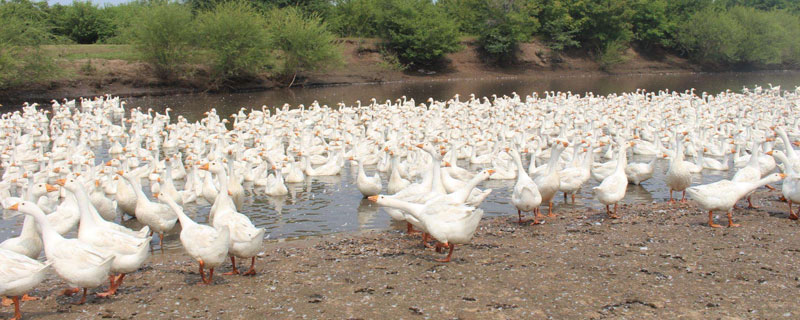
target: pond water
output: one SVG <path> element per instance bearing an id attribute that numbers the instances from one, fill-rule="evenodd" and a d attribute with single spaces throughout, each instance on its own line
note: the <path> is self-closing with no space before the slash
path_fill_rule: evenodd
<path id="1" fill-rule="evenodd" d="M 323 104 L 334 105 L 340 101 L 352 105 L 357 99 L 368 104 L 371 97 L 383 101 L 404 96 L 423 103 L 430 97 L 439 100 L 449 99 L 456 94 L 466 97 L 473 92 L 476 96 L 509 95 L 514 92 L 524 96 L 533 92 L 554 91 L 590 92 L 601 95 L 634 91 L 638 88 L 653 91 L 667 89 L 681 91 L 693 88 L 698 92 L 717 93 L 728 89 L 738 91 L 745 87 L 779 85 L 785 90 L 794 90 L 800 83 L 800 72 L 762 72 L 758 73 L 672 74 L 514 79 L 489 79 L 358 85 L 229 94 L 198 94 L 124 99 L 129 107 L 151 108 L 162 111 L 168 107 L 173 109 L 173 115 L 179 114 L 190 120 L 202 118 L 205 111 L 214 108 L 223 116 L 236 112 L 241 108 L 259 108 L 263 105 L 272 106 L 308 104 L 316 100 Z M 404 229 L 404 223 L 394 222 L 377 206 L 363 198 L 355 186 L 355 172 L 348 163 L 339 176 L 309 178 L 303 183 L 289 185 L 290 194 L 279 198 L 266 196 L 263 191 L 245 184 L 248 195 L 243 211 L 257 226 L 267 228 L 267 239 L 292 239 L 331 233 L 395 228 Z M 670 196 L 663 179 L 668 165 L 666 160 L 657 160 L 655 176 L 640 186 L 629 185 L 623 203 L 645 203 L 665 200 Z M 516 210 L 510 202 L 510 193 L 515 180 L 491 180 L 483 183 L 480 188 L 492 188 L 494 192 L 481 204 L 487 216 L 516 216 Z M 599 183 L 593 180 L 583 186 L 574 204 L 565 204 L 561 195 L 556 196 L 554 209 L 557 215 L 582 216 L 587 208 L 602 210 L 603 206 L 592 198 L 591 189 Z M 0 241 L 19 233 L 22 219 L 0 221 Z M 731 176 L 733 172 L 706 171 L 701 175 L 695 175 L 694 183 L 707 183 Z M 210 206 L 191 204 L 185 210 L 199 222 L 205 223 Z M 180 244 L 177 229 L 165 238 L 165 248 L 178 248 Z M 98 162 L 108 160 L 107 143 L 94 147 Z M 138 228 L 134 219 L 123 223 Z M 368 173 L 375 172 L 375 166 L 366 166 Z M 632 158 L 633 162 L 649 159 Z M 463 167 L 469 167 L 468 163 L 458 163 Z M 388 176 L 381 174 L 384 181 L 388 181 Z M 149 196 L 149 186 L 145 184 L 146 191 Z M 477 171 L 480 167 L 470 167 Z"/>

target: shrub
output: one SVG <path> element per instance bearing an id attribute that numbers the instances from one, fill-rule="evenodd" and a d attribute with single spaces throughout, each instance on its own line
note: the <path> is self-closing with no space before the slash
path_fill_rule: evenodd
<path id="1" fill-rule="evenodd" d="M 579 23 L 570 15 L 567 5 L 561 0 L 546 0 L 543 5 L 539 18 L 541 25 L 540 33 L 544 38 L 550 48 L 554 51 L 562 51 L 567 48 L 574 47 L 579 47 L 580 43 L 575 38 L 577 33 L 580 29 Z"/>
<path id="2" fill-rule="evenodd" d="M 164 78 L 170 77 L 185 60 L 189 52 L 188 48 L 192 39 L 192 15 L 188 7 L 175 3 L 162 3 L 145 7 L 140 11 L 131 27 L 130 38 L 136 49 L 141 53 L 145 60 L 153 66 L 158 76 Z"/>
<path id="3" fill-rule="evenodd" d="M 477 35 L 480 33 L 482 26 L 485 21 L 485 11 L 487 0 L 439 0 L 435 4 L 442 8 L 445 13 L 458 24 L 460 32 L 470 35 Z"/>
<path id="4" fill-rule="evenodd" d="M 103 8 L 103 12 L 111 24 L 111 35 L 102 39 L 101 42 L 109 44 L 128 44 L 133 42 L 132 36 L 131 29 L 134 23 L 139 22 L 137 19 L 140 17 L 141 11 L 147 8 L 147 6 L 141 2 L 129 2 L 113 6 L 108 6 Z"/>
<path id="5" fill-rule="evenodd" d="M 380 12 L 376 0 L 339 0 L 333 8 L 328 20 L 330 29 L 340 36 L 348 37 L 352 36 L 359 37 L 374 37 L 379 36 L 379 30 L 377 29 Z"/>
<path id="6" fill-rule="evenodd" d="M 35 3 L 24 1 L 0 2 L 0 20 L 4 24 L 0 29 L 0 88 L 5 88 L 27 82 L 32 82 L 46 77 L 54 70 L 52 57 L 45 55 L 39 46 L 53 41 L 53 36 L 49 32 L 49 26 L 46 19 L 45 3 Z"/>
<path id="7" fill-rule="evenodd" d="M 196 21 L 197 41 L 198 46 L 207 49 L 211 57 L 212 74 L 216 82 L 224 82 L 237 78 L 250 76 L 264 70 L 268 65 L 268 36 L 264 17 L 257 13 L 252 6 L 245 2 L 237 1 L 219 3 L 213 10 L 202 12 L 197 15 Z"/>
<path id="8" fill-rule="evenodd" d="M 516 2 L 512 0 L 495 0 L 486 2 L 486 15 L 479 31 L 479 44 L 481 48 L 493 62 L 504 64 L 514 60 L 520 43 L 530 40 L 534 32 L 538 30 L 539 24 L 537 16 L 539 8 L 530 2 Z"/>
<path id="9" fill-rule="evenodd" d="M 445 54 L 455 52 L 460 49 L 458 27 L 452 20 L 447 17 L 441 9 L 428 0 L 389 0 L 381 3 L 382 16 L 379 20 L 379 29 L 387 47 L 396 53 L 403 63 L 416 65 L 429 66 L 441 61 Z"/>
<path id="10" fill-rule="evenodd" d="M 80 44 L 88 44 L 95 43 L 99 40 L 113 36 L 113 26 L 110 21 L 99 8 L 90 2 L 75 1 L 69 6 L 55 5 L 51 11 L 51 18 L 55 27 L 53 31 L 57 34 L 65 36 Z"/>
<path id="11" fill-rule="evenodd" d="M 293 85 L 297 72 L 324 69 L 340 63 L 342 58 L 339 48 L 335 42 L 336 38 L 327 28 L 325 24 L 318 15 L 305 16 L 299 9 L 293 8 L 273 9 L 268 15 L 269 25 L 269 42 L 271 47 L 280 51 L 283 65 L 279 73 L 284 76 L 293 75 L 289 86 Z"/>

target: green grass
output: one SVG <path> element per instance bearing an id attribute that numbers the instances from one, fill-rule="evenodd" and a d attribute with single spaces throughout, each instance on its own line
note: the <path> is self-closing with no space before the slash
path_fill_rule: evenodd
<path id="1" fill-rule="evenodd" d="M 117 60 L 136 61 L 140 60 L 139 54 L 129 45 L 114 45 L 102 44 L 76 45 L 46 45 L 42 47 L 46 53 L 50 54 L 56 58 L 71 61 L 82 59 L 94 59 Z"/>

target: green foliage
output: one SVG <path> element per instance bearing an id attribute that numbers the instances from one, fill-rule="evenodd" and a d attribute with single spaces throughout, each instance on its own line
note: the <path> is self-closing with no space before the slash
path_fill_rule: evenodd
<path id="1" fill-rule="evenodd" d="M 142 2 L 129 2 L 113 6 L 107 6 L 103 8 L 103 12 L 107 19 L 111 25 L 110 29 L 112 30 L 111 34 L 100 40 L 104 43 L 109 44 L 125 44 L 132 43 L 131 32 L 127 32 L 132 28 L 133 24 L 139 16 L 141 11 L 148 6 Z"/>
<path id="2" fill-rule="evenodd" d="M 512 0 L 486 0 L 485 16 L 479 32 L 479 38 L 478 42 L 482 50 L 494 61 L 502 64 L 513 61 L 520 43 L 530 40 L 533 34 L 539 27 L 539 22 L 536 16 L 539 12 L 539 8 L 534 2 L 519 2 Z"/>
<path id="3" fill-rule="evenodd" d="M 449 17 L 458 23 L 460 32 L 470 35 L 479 35 L 486 17 L 487 0 L 439 0 L 435 4 L 441 8 Z"/>
<path id="4" fill-rule="evenodd" d="M 785 11 L 766 11 L 738 6 L 729 9 L 718 7 L 709 7 L 692 15 L 679 29 L 677 35 L 677 41 L 681 49 L 688 53 L 690 57 L 699 62 L 707 64 L 723 65 L 744 64 L 757 64 L 764 65 L 768 64 L 797 63 L 800 59 L 800 49 L 796 39 L 800 34 L 800 18 Z"/>
<path id="5" fill-rule="evenodd" d="M 620 41 L 616 41 L 606 45 L 603 49 L 599 54 L 597 61 L 600 66 L 601 70 L 608 71 L 612 67 L 621 63 L 625 62 L 628 58 L 624 55 L 624 51 L 628 48 L 627 43 Z"/>
<path id="6" fill-rule="evenodd" d="M 568 7 L 564 0 L 544 0 L 539 19 L 542 25 L 540 30 L 549 47 L 555 51 L 562 51 L 567 48 L 580 46 L 580 43 L 575 39 L 577 32 L 580 31 L 580 24 L 570 15 Z"/>
<path id="7" fill-rule="evenodd" d="M 145 60 L 153 66 L 158 76 L 166 78 L 174 74 L 185 60 L 191 50 L 188 50 L 193 37 L 192 24 L 192 15 L 188 7 L 175 3 L 161 3 L 142 8 L 136 17 L 130 29 L 129 38 Z"/>
<path id="8" fill-rule="evenodd" d="M 269 43 L 272 48 L 280 51 L 283 65 L 279 73 L 286 76 L 292 75 L 292 82 L 299 71 L 322 70 L 341 63 L 342 59 L 340 50 L 337 44 L 335 35 L 328 30 L 326 25 L 318 15 L 305 16 L 298 8 L 289 7 L 284 9 L 275 9 L 268 14 L 268 22 Z"/>
<path id="9" fill-rule="evenodd" d="M 330 15 L 329 22 L 330 29 L 340 36 L 349 37 L 374 37 L 379 36 L 378 23 L 380 17 L 380 13 L 377 0 L 338 0 Z"/>
<path id="10" fill-rule="evenodd" d="M 196 44 L 210 52 L 213 78 L 220 82 L 251 76 L 266 69 L 269 64 L 268 46 L 268 37 L 265 19 L 249 3 L 240 1 L 232 1 L 219 4 L 212 10 L 202 12 L 196 16 L 195 28 L 197 32 Z"/>
<path id="11" fill-rule="evenodd" d="M 666 0 L 632 0 L 631 6 L 634 12 L 632 19 L 632 25 L 633 39 L 647 49 L 650 49 L 657 46 L 664 47 L 670 47 L 672 44 L 672 38 L 670 31 L 674 29 L 667 17 L 667 7 L 668 5 Z"/>
<path id="12" fill-rule="evenodd" d="M 0 88 L 5 88 L 44 78 L 53 70 L 52 58 L 42 52 L 40 45 L 52 42 L 53 38 L 46 20 L 46 2 L 35 3 L 25 0 L 19 1 L 0 2 L 0 21 L 4 24 L 0 28 Z"/>
<path id="13" fill-rule="evenodd" d="M 114 31 L 111 21 L 103 14 L 102 10 L 90 2 L 75 1 L 69 6 L 56 5 L 51 10 L 51 18 L 54 26 L 53 33 L 65 36 L 74 41 L 81 44 L 88 44 L 95 43 L 99 40 L 113 36 Z"/>
<path id="14" fill-rule="evenodd" d="M 579 30 L 576 34 L 576 39 L 585 47 L 596 52 L 602 52 L 610 45 L 616 43 L 628 43 L 633 37 L 631 18 L 634 13 L 626 0 L 572 0 L 572 4 L 570 7 L 570 16 L 577 20 L 579 25 Z"/>
<path id="15" fill-rule="evenodd" d="M 379 29 L 387 47 L 396 53 L 402 62 L 415 65 L 428 66 L 438 63 L 443 58 L 445 54 L 455 52 L 460 49 L 458 29 L 456 23 L 449 19 L 443 11 L 428 0 L 389 0 L 381 2 L 380 9 L 383 13 L 379 21 Z"/>

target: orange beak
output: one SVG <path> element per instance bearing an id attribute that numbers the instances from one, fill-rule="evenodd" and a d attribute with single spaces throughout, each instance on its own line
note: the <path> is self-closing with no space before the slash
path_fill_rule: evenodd
<path id="1" fill-rule="evenodd" d="M 121 170 L 119 170 L 115 172 L 119 175 L 124 175 L 124 172 Z"/>
<path id="2" fill-rule="evenodd" d="M 45 184 L 46 193 L 47 192 L 51 192 L 58 191 L 58 188 L 54 186 L 49 184 Z"/>
<path id="3" fill-rule="evenodd" d="M 378 196 L 370 196 L 369 195 L 368 200 L 375 202 L 377 202 L 378 198 Z"/>
<path id="4" fill-rule="evenodd" d="M 95 186 L 98 187 L 100 186 L 100 181 L 98 180 L 93 181 L 95 182 Z"/>
<path id="5" fill-rule="evenodd" d="M 774 152 L 773 150 L 766 152 L 766 154 L 772 156 Z"/>
<path id="6" fill-rule="evenodd" d="M 423 144 L 417 144 L 416 147 L 421 148 L 423 148 Z"/>
<path id="7" fill-rule="evenodd" d="M 64 186 L 66 182 L 66 179 L 59 179 L 54 182 L 60 186 Z"/>
<path id="8" fill-rule="evenodd" d="M 451 167 L 451 163 L 447 162 L 445 162 L 444 165 L 446 167 Z"/>
<path id="9" fill-rule="evenodd" d="M 7 209 L 12 210 L 18 211 L 19 209 L 19 203 L 15 203 L 15 204 L 11 206 Z"/>
<path id="10" fill-rule="evenodd" d="M 782 173 L 779 174 L 781 178 L 782 179 L 786 178 L 787 175 Z"/>
<path id="11" fill-rule="evenodd" d="M 496 171 L 494 169 L 491 169 L 487 170 L 490 175 L 495 173 Z"/>
<path id="12" fill-rule="evenodd" d="M 159 196 L 159 193 L 153 193 L 153 197 L 156 198 L 160 197 Z"/>
<path id="13" fill-rule="evenodd" d="M 208 171 L 209 169 L 209 163 L 206 163 L 204 164 L 200 167 L 199 168 L 200 170 L 204 170 Z"/>

